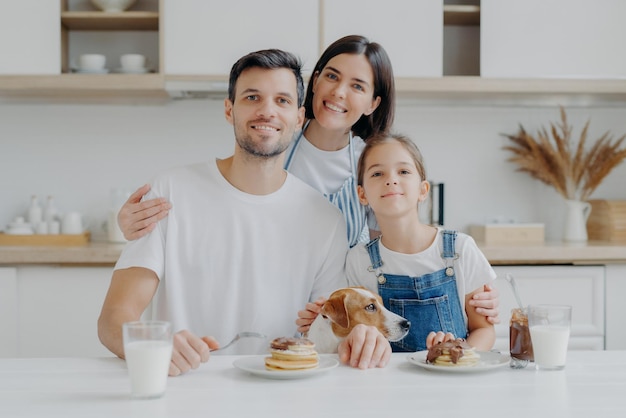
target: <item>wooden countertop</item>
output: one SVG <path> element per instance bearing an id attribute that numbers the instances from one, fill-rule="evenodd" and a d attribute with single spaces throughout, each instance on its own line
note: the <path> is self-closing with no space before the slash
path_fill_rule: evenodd
<path id="1" fill-rule="evenodd" d="M 0 246 L 0 265 L 46 264 L 77 265 L 106 266 L 113 266 L 119 257 L 125 244 L 114 244 L 102 242 L 91 242 L 87 245 L 83 246 Z"/>
<path id="2" fill-rule="evenodd" d="M 489 261 L 494 265 L 529 264 L 593 264 L 626 263 L 626 243 L 616 243 L 591 241 L 583 244 L 571 244 L 560 242 L 548 242 L 541 244 L 525 244 L 493 245 L 478 244 Z M 113 244 L 102 242 L 92 242 L 85 246 L 71 247 L 37 246 L 0 246 L 0 265 L 45 264 L 78 265 L 113 266 L 117 260 L 125 244 Z"/>
<path id="3" fill-rule="evenodd" d="M 615 243 L 602 241 L 590 241 L 586 243 L 547 242 L 540 244 L 510 244 L 488 245 L 477 243 L 491 264 L 496 265 L 525 264 L 601 264 L 626 263 L 626 242 Z"/>

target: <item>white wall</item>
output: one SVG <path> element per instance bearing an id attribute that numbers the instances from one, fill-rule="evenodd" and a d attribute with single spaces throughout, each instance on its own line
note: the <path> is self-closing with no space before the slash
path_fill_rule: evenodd
<path id="1" fill-rule="evenodd" d="M 50 194 L 55 196 L 60 211 L 78 210 L 86 216 L 94 240 L 105 240 L 105 234 L 102 228 L 110 202 L 110 189 L 121 187 L 133 189 L 148 181 L 155 173 L 166 168 L 231 154 L 233 147 L 232 127 L 223 118 L 223 102 L 219 100 L 188 100 L 153 106 L 28 104 L 0 104 L 0 231 L 16 216 L 25 214 L 32 193 L 40 196 L 40 201 Z M 531 132 L 560 118 L 556 107 L 469 106 L 465 104 L 427 105 L 402 102 L 396 115 L 396 130 L 412 136 L 424 154 L 430 179 L 446 184 L 446 226 L 465 230 L 469 224 L 501 219 L 512 219 L 524 222 L 545 222 L 548 239 L 561 239 L 561 220 L 549 210 L 560 212 L 562 203 L 554 191 L 525 174 L 516 172 L 514 166 L 506 161 L 508 155 L 501 148 L 508 141 L 499 133 L 516 133 L 519 122 Z M 618 136 L 626 132 L 624 108 L 577 108 L 566 109 L 577 138 L 585 121 L 591 117 L 589 139 L 594 140 L 608 129 Z M 592 197 L 597 198 L 626 199 L 626 164 L 613 171 Z"/>

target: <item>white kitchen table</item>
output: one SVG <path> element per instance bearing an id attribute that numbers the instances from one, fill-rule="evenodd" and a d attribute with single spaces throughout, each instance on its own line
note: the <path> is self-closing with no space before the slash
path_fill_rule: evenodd
<path id="1" fill-rule="evenodd" d="M 626 351 L 569 351 L 566 369 L 562 371 L 536 371 L 532 368 L 513 370 L 506 366 L 479 373 L 449 373 L 426 370 L 407 361 L 407 354 L 394 353 L 390 365 L 381 369 L 359 370 L 342 365 L 309 378 L 294 380 L 272 380 L 253 375 L 233 367 L 233 361 L 242 357 L 216 355 L 198 369 L 179 377 L 169 378 L 166 396 L 152 400 L 134 400 L 129 398 L 129 383 L 124 361 L 116 358 L 56 358 L 0 359 L 0 418 L 25 417 L 117 417 L 252 417 L 257 418 L 366 417 L 415 416 L 475 417 L 529 418 L 546 417 L 626 417 Z"/>

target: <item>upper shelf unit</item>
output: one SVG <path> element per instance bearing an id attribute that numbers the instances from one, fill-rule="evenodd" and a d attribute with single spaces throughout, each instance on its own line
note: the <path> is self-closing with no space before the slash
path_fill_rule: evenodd
<path id="1" fill-rule="evenodd" d="M 61 11 L 61 28 L 62 74 L 58 76 L 50 76 L 19 78 L 13 81 L 27 90 L 37 89 L 44 98 L 54 98 L 55 90 L 64 95 L 69 94 L 73 99 L 88 100 L 93 97 L 94 101 L 120 98 L 122 102 L 139 98 L 158 99 L 166 99 L 167 95 L 163 88 L 164 83 L 162 74 L 158 73 L 138 74 L 108 74 L 104 75 L 82 74 L 71 74 L 69 66 L 70 56 L 70 32 L 77 31 L 152 31 L 158 34 L 160 24 L 158 11 L 136 11 L 132 10 L 120 12 L 84 11 L 67 10 L 67 3 Z M 38 94 L 32 90 L 29 95 Z M 18 94 L 14 91 L 13 96 Z"/>

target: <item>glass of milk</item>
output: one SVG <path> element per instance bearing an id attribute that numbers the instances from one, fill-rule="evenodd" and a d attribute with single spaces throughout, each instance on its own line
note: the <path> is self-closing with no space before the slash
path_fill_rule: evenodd
<path id="1" fill-rule="evenodd" d="M 164 321 L 138 321 L 123 323 L 123 338 L 125 357 L 130 379 L 131 393 L 132 398 L 157 398 L 164 395 L 172 353 L 172 336 L 171 323 Z"/>
<path id="2" fill-rule="evenodd" d="M 565 368 L 571 324 L 571 319 L 572 307 L 567 305 L 530 305 L 528 308 L 528 321 L 534 356 L 535 367 L 539 370 L 561 370 Z"/>

